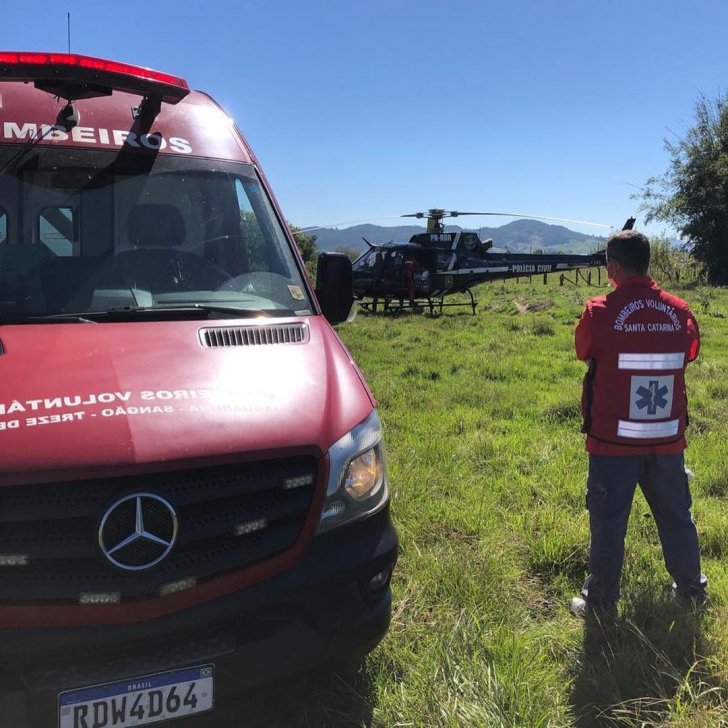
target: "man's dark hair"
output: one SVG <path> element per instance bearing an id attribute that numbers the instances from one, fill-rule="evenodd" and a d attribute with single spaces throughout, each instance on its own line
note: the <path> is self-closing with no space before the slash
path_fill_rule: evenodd
<path id="1" fill-rule="evenodd" d="M 642 233 L 632 230 L 622 230 L 612 235 L 607 242 L 607 260 L 613 260 L 629 271 L 637 275 L 645 275 L 648 271 L 650 260 L 650 244 L 648 238 Z"/>

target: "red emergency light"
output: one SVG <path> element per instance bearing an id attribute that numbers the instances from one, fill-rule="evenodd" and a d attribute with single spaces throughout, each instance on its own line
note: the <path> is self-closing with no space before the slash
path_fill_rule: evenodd
<path id="1" fill-rule="evenodd" d="M 191 91 L 185 79 L 142 67 L 75 54 L 20 52 L 0 52 L 0 80 L 23 81 L 32 81 L 41 87 L 46 87 L 50 84 L 85 84 L 138 94 L 173 104 L 177 103 Z"/>

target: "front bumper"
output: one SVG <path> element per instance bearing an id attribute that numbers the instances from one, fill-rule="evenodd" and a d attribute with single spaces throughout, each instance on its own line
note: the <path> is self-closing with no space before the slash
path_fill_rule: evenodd
<path id="1" fill-rule="evenodd" d="M 114 626 L 52 629 L 0 630 L 0 726 L 19 728 L 57 725 L 57 696 L 60 691 L 212 662 L 215 666 L 215 703 L 223 704 L 251 686 L 335 660 L 362 655 L 376 646 L 388 629 L 391 606 L 389 583 L 373 593 L 366 587 L 374 575 L 394 566 L 397 555 L 397 536 L 386 509 L 362 521 L 315 538 L 305 557 L 288 571 L 229 596 L 162 618 L 138 624 Z"/>

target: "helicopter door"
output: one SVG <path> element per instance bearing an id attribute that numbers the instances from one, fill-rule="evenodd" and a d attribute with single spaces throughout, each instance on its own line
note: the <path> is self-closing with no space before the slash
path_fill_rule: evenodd
<path id="1" fill-rule="evenodd" d="M 354 283 L 354 292 L 357 297 L 361 297 L 367 295 L 371 295 L 374 291 L 384 263 L 384 254 L 380 251 L 370 250 L 355 261 L 353 265 Z"/>
<path id="2" fill-rule="evenodd" d="M 384 255 L 384 259 L 379 278 L 375 285 L 375 292 L 379 294 L 396 294 L 402 291 L 403 287 L 404 265 L 404 257 L 400 251 L 387 251 Z"/>
<path id="3" fill-rule="evenodd" d="M 416 263 L 414 274 L 414 283 L 416 295 L 420 297 L 429 297 L 432 288 L 433 278 L 436 268 L 435 262 L 436 258 L 435 250 L 421 250 L 414 256 Z"/>

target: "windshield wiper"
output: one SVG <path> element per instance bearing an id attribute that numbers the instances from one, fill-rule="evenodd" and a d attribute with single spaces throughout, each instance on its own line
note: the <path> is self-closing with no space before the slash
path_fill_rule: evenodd
<path id="1" fill-rule="evenodd" d="M 94 324 L 98 322 L 82 315 L 73 313 L 74 314 L 54 314 L 42 315 L 7 317 L 0 316 L 0 325 L 33 324 L 75 323 L 83 323 Z"/>
<path id="2" fill-rule="evenodd" d="M 102 311 L 37 315 L 23 317 L 17 316 L 5 318 L 0 315 L 0 325 L 10 324 L 63 323 L 97 323 L 102 321 L 119 322 L 135 319 L 165 319 L 206 318 L 213 313 L 220 313 L 239 318 L 271 317 L 274 313 L 278 316 L 292 316 L 296 314 L 291 310 L 279 309 L 272 311 L 225 306 L 194 303 L 195 304 L 157 306 L 115 306 Z"/>
<path id="3" fill-rule="evenodd" d="M 239 317 L 255 317 L 257 316 L 270 317 L 271 313 L 265 310 L 259 309 L 249 309 L 232 306 L 223 306 L 212 304 L 204 304 L 196 303 L 191 305 L 191 309 L 200 310 L 209 313 L 225 313 Z M 177 310 L 179 307 L 170 307 L 165 306 L 158 307 L 154 310 L 162 309 L 165 310 Z M 178 309 L 185 310 L 189 306 L 182 306 Z"/>
<path id="4" fill-rule="evenodd" d="M 271 315 L 268 311 L 228 306 L 195 303 L 191 304 L 147 306 L 124 306 L 112 307 L 103 312 L 88 314 L 92 316 L 104 316 L 104 314 L 111 316 L 123 316 L 127 314 L 134 316 L 148 316 L 153 317 L 160 314 L 169 314 L 177 317 L 181 314 L 192 314 L 203 317 L 211 313 L 222 313 L 237 317 L 245 318 L 262 316 L 267 317 Z"/>
<path id="5" fill-rule="evenodd" d="M 196 303 L 192 304 L 145 306 L 115 306 L 102 311 L 85 312 L 77 315 L 97 321 L 118 322 L 133 320 L 153 320 L 168 319 L 183 320 L 193 318 L 207 318 L 211 314 L 219 313 L 238 318 L 271 317 L 271 312 L 263 310 L 228 306 L 212 305 Z M 282 310 L 276 310 L 276 315 L 294 315 L 293 311 Z"/>

